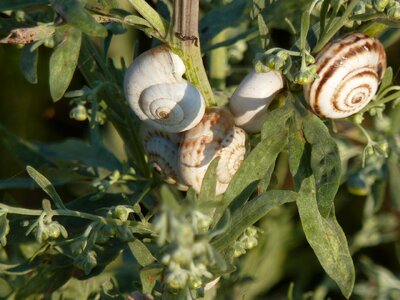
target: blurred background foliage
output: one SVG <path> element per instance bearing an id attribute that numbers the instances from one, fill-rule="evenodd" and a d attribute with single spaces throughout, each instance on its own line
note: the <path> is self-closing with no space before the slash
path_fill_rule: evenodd
<path id="1" fill-rule="evenodd" d="M 258 226 L 261 230 L 258 246 L 239 260 L 240 268 L 228 278 L 221 280 L 217 296 L 222 299 L 286 299 L 343 299 L 333 282 L 327 277 L 306 241 L 294 207 L 283 207 L 274 210 L 259 222 Z M 343 183 L 336 198 L 336 215 L 350 242 L 357 271 L 357 279 L 352 299 L 400 299 L 400 195 L 393 194 L 394 187 L 400 183 L 400 174 L 392 173 L 390 180 L 383 190 L 383 201 L 376 211 L 371 207 L 375 205 L 368 192 L 355 195 L 349 191 L 348 184 Z M 37 144 L 58 143 L 72 137 L 87 140 L 89 135 L 89 123 L 72 120 L 69 116 L 71 107 L 66 98 L 54 103 L 51 98 L 48 83 L 50 50 L 41 46 L 38 63 L 38 84 L 29 84 L 20 71 L 21 46 L 0 45 L 0 124 L 17 136 Z M 232 11 L 222 13 L 217 10 L 230 1 L 201 1 L 201 13 L 204 18 L 200 26 L 202 46 L 206 53 L 205 60 L 212 84 L 218 95 L 225 99 L 252 67 L 252 61 L 259 50 L 259 41 L 254 29 L 249 23 L 249 16 L 252 12 L 248 1 L 232 1 Z M 0 200 L 10 194 L 19 207 L 41 208 L 43 192 L 35 187 L 33 181 L 28 184 L 13 179 L 27 177 L 24 164 L 17 160 L 10 149 L 3 143 L 0 147 Z M 298 28 L 303 7 L 311 1 L 286 1 L 291 4 L 287 6 L 279 5 L 279 0 L 266 13 L 271 39 L 275 45 L 288 48 L 293 42 L 291 25 Z M 128 32 L 113 38 L 109 54 L 117 66 L 121 66 L 121 56 L 129 66 L 134 53 L 141 53 L 155 43 L 141 31 L 129 28 Z M 106 272 L 101 275 L 82 282 L 75 278 L 67 287 L 62 299 L 68 299 L 68 294 L 75 295 L 72 287 L 78 289 L 82 300 L 90 296 L 90 285 L 104 284 L 104 290 L 114 289 Z M 386 40 L 388 64 L 393 68 L 395 83 L 400 85 L 400 39 L 399 29 L 391 31 Z M 132 288 L 130 284 L 138 279 L 119 258 L 106 268 L 118 278 L 119 290 L 128 291 Z M 101 128 L 105 145 L 122 161 L 126 159 L 122 142 L 112 125 L 108 123 Z M 284 162 L 286 158 L 282 153 L 277 167 L 275 182 L 276 187 L 291 187 L 287 177 L 287 167 Z M 80 188 L 78 184 L 56 187 L 64 201 L 75 198 Z M 68 90 L 79 89 L 86 84 L 78 68 Z M 164 0 L 151 4 L 166 16 L 171 5 L 170 1 Z M 234 45 L 211 50 L 215 44 L 231 39 L 238 39 Z M 11 287 L 0 279 L 0 297 L 6 297 Z M 350 170 L 346 179 L 357 181 L 359 170 Z M 398 124 L 400 118 L 399 108 L 385 112 L 393 116 Z M 351 149 L 343 142 L 343 155 L 348 154 L 351 161 Z M 127 1 L 119 1 L 120 7 L 133 12 Z M 383 166 L 378 163 L 374 173 L 382 170 Z M 293 21 L 292 25 L 284 21 L 282 15 Z M 357 133 L 348 131 L 349 135 L 358 139 Z M 57 291 L 52 299 L 61 299 Z M 43 274 L 51 281 L 52 274 Z M 373 126 L 374 120 L 370 119 L 369 123 Z M 218 26 L 227 29 L 219 31 Z M 10 260 L 19 261 L 17 257 Z"/>

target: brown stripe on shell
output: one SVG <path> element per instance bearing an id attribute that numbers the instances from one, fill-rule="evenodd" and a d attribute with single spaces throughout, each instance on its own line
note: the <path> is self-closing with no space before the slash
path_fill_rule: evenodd
<path id="1" fill-rule="evenodd" d="M 335 98 L 337 97 L 333 98 L 333 108 L 339 112 L 344 110 L 340 108 L 338 104 L 337 98 Z M 366 88 L 370 91 L 368 92 L 371 93 L 371 90 L 369 85 L 365 84 L 363 85 L 357 86 L 357 88 Z M 346 104 L 347 107 L 349 107 L 351 108 L 345 111 L 352 111 L 358 108 L 356 107 L 358 106 L 352 107 Z M 361 102 L 361 99 L 360 101 L 355 104 L 357 104 Z M 355 90 L 353 88 L 353 90 L 351 92 Z"/>
<path id="2" fill-rule="evenodd" d="M 382 75 L 384 67 L 386 67 L 386 57 L 385 52 L 383 47 L 377 39 L 368 37 L 369 36 L 364 35 L 364 37 L 359 36 L 354 40 L 356 41 L 340 43 L 339 47 L 334 52 L 336 56 L 348 46 L 353 44 L 365 38 L 366 43 L 353 47 L 348 48 L 346 52 L 340 55 L 340 58 L 335 60 L 324 74 L 319 74 L 321 79 L 317 82 L 312 83 L 308 90 L 307 95 L 309 101 L 311 94 L 312 88 L 314 83 L 318 84 L 315 91 L 314 99 L 312 108 L 316 114 L 320 114 L 319 105 L 319 97 L 322 89 L 325 83 L 332 77 L 333 77 L 336 71 L 342 64 L 342 62 L 348 60 L 353 57 L 358 55 L 362 55 L 365 51 L 372 52 L 377 52 L 379 59 L 382 62 L 376 68 L 381 74 L 381 76 L 378 75 L 380 80 Z M 332 61 L 332 57 L 327 57 L 321 64 L 321 66 L 317 60 L 318 70 L 320 71 L 328 64 Z M 331 47 L 335 45 L 332 43 Z M 329 49 L 326 49 L 327 52 Z"/>

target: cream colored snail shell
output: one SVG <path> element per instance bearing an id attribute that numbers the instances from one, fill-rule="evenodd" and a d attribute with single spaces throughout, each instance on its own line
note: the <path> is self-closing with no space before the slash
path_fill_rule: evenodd
<path id="1" fill-rule="evenodd" d="M 383 46 L 378 39 L 370 37 L 361 33 L 354 33 L 332 42 L 323 49 L 316 58 L 317 71 L 319 78 L 315 79 L 311 84 L 304 87 L 304 95 L 311 108 L 317 115 L 329 118 L 342 118 L 347 117 L 360 111 L 369 103 L 376 93 L 380 81 L 386 69 L 386 54 Z"/>
<path id="2" fill-rule="evenodd" d="M 261 131 L 261 128 L 266 119 L 267 111 L 268 107 L 277 93 L 283 89 L 284 83 L 282 76 L 278 71 L 271 71 L 264 73 L 257 73 L 253 71 L 247 75 L 239 85 L 231 97 L 229 105 L 230 110 L 234 116 L 235 124 L 249 133 L 256 133 Z"/>
<path id="3" fill-rule="evenodd" d="M 147 125 L 143 125 L 140 130 L 140 133 L 144 143 L 145 150 L 148 156 L 149 161 L 154 169 L 163 179 L 167 183 L 175 185 L 178 189 L 186 191 L 189 187 L 184 184 L 180 176 L 178 167 L 179 151 L 180 142 L 181 138 L 181 134 L 177 133 L 169 133 Z"/>
<path id="4" fill-rule="evenodd" d="M 179 164 L 181 177 L 187 185 L 191 186 L 198 192 L 200 192 L 202 182 L 208 167 L 212 160 L 219 156 L 220 158 L 216 171 L 217 175 L 216 195 L 224 193 L 231 179 L 240 166 L 246 154 L 246 133 L 240 128 L 234 126 L 233 118 L 230 113 L 222 109 L 210 109 L 204 116 L 198 125 L 183 134 L 180 150 L 180 155 Z"/>
<path id="5" fill-rule="evenodd" d="M 204 114 L 205 108 L 205 103 L 202 96 L 196 87 L 186 81 L 182 77 L 186 70 L 185 66 L 181 58 L 175 54 L 166 46 L 162 45 L 154 48 L 143 53 L 137 57 L 127 71 L 125 76 L 124 85 L 125 94 L 131 107 L 138 117 L 146 123 L 159 129 L 169 132 L 181 132 L 189 129 L 195 126 L 201 119 Z"/>

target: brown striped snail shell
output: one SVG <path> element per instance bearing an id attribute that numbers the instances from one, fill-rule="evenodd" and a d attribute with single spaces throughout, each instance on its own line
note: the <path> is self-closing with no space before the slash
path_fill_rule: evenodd
<path id="1" fill-rule="evenodd" d="M 145 52 L 137 57 L 127 71 L 125 76 L 124 85 L 125 94 L 131 107 L 137 116 L 147 124 L 167 132 L 181 132 L 189 129 L 196 125 L 201 119 L 205 110 L 205 103 L 203 98 L 198 89 L 182 78 L 186 70 L 184 63 L 180 57 L 172 52 L 167 46 L 161 45 Z"/>
<path id="2" fill-rule="evenodd" d="M 319 54 L 316 58 L 317 74 L 320 76 L 310 84 L 304 87 L 304 95 L 311 108 L 317 115 L 329 118 L 344 118 L 356 113 L 363 109 L 372 99 L 375 95 L 386 68 L 386 54 L 383 46 L 378 39 L 370 37 L 362 33 L 353 33 L 339 40 L 334 41 L 327 45 Z"/>
<path id="3" fill-rule="evenodd" d="M 273 100 L 277 93 L 283 89 L 284 83 L 282 75 L 276 71 L 271 71 L 264 73 L 257 73 L 253 70 L 241 82 L 233 94 L 230 100 L 229 107 L 235 119 L 235 124 L 249 133 L 256 133 L 261 131 L 261 128 L 266 119 L 268 107 Z"/>
<path id="4" fill-rule="evenodd" d="M 141 136 L 143 140 L 146 153 L 147 153 L 149 161 L 155 171 L 162 177 L 164 181 L 170 184 L 176 185 L 178 189 L 186 191 L 188 188 L 183 182 L 180 176 L 178 166 L 179 150 L 181 134 L 177 133 L 169 133 L 147 125 L 141 126 Z"/>
<path id="5" fill-rule="evenodd" d="M 187 185 L 192 186 L 198 193 L 200 191 L 203 179 L 209 165 L 213 159 L 219 156 L 220 158 L 216 171 L 217 175 L 216 195 L 222 194 L 226 189 L 231 179 L 243 161 L 246 153 L 246 133 L 240 128 L 234 126 L 233 118 L 230 113 L 222 109 L 210 109 L 204 116 L 198 125 L 183 134 L 180 152 L 179 166 L 182 178 Z"/>

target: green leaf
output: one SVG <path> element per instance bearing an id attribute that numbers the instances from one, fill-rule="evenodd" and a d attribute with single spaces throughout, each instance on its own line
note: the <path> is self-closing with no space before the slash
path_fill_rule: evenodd
<path id="1" fill-rule="evenodd" d="M 38 49 L 31 51 L 31 49 L 30 45 L 28 45 L 23 48 L 20 60 L 20 69 L 21 69 L 24 76 L 27 81 L 33 84 L 37 84 L 37 71 L 38 53 Z"/>
<path id="2" fill-rule="evenodd" d="M 314 173 L 317 191 L 317 200 L 319 209 L 323 217 L 327 217 L 332 209 L 334 199 L 340 185 L 341 171 L 341 162 L 338 148 L 336 143 L 329 133 L 328 129 L 319 118 L 309 113 L 307 117 L 303 119 L 303 127 L 304 135 L 307 141 L 311 146 L 311 153 L 310 164 L 313 175 Z"/>
<path id="3" fill-rule="evenodd" d="M 51 3 L 55 11 L 61 15 L 68 23 L 81 31 L 91 36 L 102 37 L 107 36 L 107 29 L 96 21 L 91 14 L 87 12 L 82 3 L 78 0 L 52 0 Z"/>
<path id="4" fill-rule="evenodd" d="M 10 154 L 14 156 L 18 161 L 25 165 L 30 164 L 37 168 L 45 166 L 54 166 L 54 164 L 44 156 L 39 153 L 32 144 L 21 139 L 14 135 L 1 125 L 0 126 L 0 144 L 8 150 Z"/>
<path id="5" fill-rule="evenodd" d="M 378 91 L 377 94 L 378 95 L 388 87 L 392 84 L 393 78 L 393 71 L 391 67 L 388 67 L 385 72 L 383 77 Z"/>
<path id="6" fill-rule="evenodd" d="M 59 195 L 52 184 L 51 184 L 49 180 L 31 166 L 27 166 L 26 169 L 31 178 L 45 191 L 54 202 L 56 207 L 60 209 L 66 209 Z"/>
<path id="7" fill-rule="evenodd" d="M 149 268 L 145 268 L 140 271 L 140 278 L 142 285 L 142 290 L 144 294 L 152 294 L 152 291 L 156 283 L 156 282 L 159 278 L 163 269 L 160 267 L 147 267 Z"/>
<path id="8" fill-rule="evenodd" d="M 236 210 L 234 214 L 231 217 L 231 223 L 228 229 L 222 234 L 216 237 L 211 243 L 214 247 L 220 251 L 232 245 L 232 244 L 247 228 L 255 223 L 268 213 L 272 209 L 283 204 L 296 201 L 297 193 L 290 191 L 280 191 L 276 190 L 274 191 L 269 191 L 246 203 L 240 210 Z"/>
<path id="9" fill-rule="evenodd" d="M 337 222 L 334 213 L 327 218 L 323 218 L 319 212 L 316 199 L 316 194 L 314 177 L 304 179 L 296 202 L 305 235 L 308 242 L 312 248 L 322 266 L 326 272 L 338 285 L 345 297 L 349 298 L 353 289 L 355 278 L 355 271 L 351 255 L 348 246 L 345 234 Z"/>
<path id="10" fill-rule="evenodd" d="M 15 10 L 25 8 L 30 6 L 49 3 L 49 0 L 2 0 L 0 4 L 0 11 L 11 10 Z"/>
<path id="11" fill-rule="evenodd" d="M 200 192 L 198 198 L 200 202 L 211 201 L 215 200 L 216 196 L 216 192 L 217 176 L 216 171 L 219 161 L 219 157 L 218 157 L 214 159 L 213 160 L 208 167 L 202 182 L 202 184 Z"/>
<path id="12" fill-rule="evenodd" d="M 50 92 L 53 100 L 56 101 L 62 97 L 67 89 L 71 81 L 77 65 L 81 42 L 81 31 L 69 26 L 65 33 L 65 39 L 59 44 L 50 57 L 49 68 L 50 68 L 49 75 Z"/>
<path id="13" fill-rule="evenodd" d="M 129 248 L 132 254 L 133 255 L 140 266 L 144 267 L 156 261 L 156 259 L 151 253 L 148 249 L 145 244 L 143 244 L 140 240 L 136 239 L 133 241 L 128 243 Z"/>
<path id="14" fill-rule="evenodd" d="M 267 49 L 269 43 L 268 34 L 269 36 L 269 31 L 267 26 L 262 15 L 260 13 L 257 17 L 258 26 L 260 42 L 261 42 L 261 48 L 263 49 Z"/>
<path id="15" fill-rule="evenodd" d="M 303 173 L 308 169 L 304 168 L 304 164 L 309 165 L 309 158 L 306 157 L 306 142 L 301 128 L 302 126 L 301 122 L 297 116 L 293 115 L 289 122 L 289 134 L 288 151 L 288 155 L 289 169 L 293 177 L 296 190 L 299 189 L 303 178 L 308 175 Z"/>

